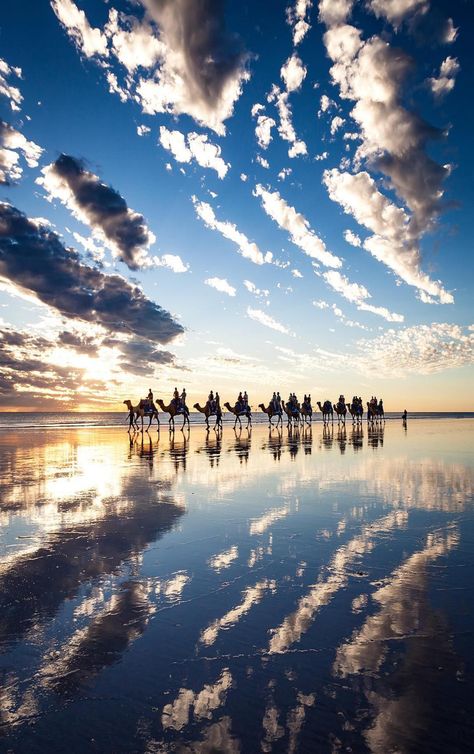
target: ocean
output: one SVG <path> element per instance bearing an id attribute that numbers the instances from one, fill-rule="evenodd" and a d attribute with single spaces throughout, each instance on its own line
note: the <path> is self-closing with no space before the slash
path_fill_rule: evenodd
<path id="1" fill-rule="evenodd" d="M 14 428 L 19 429 L 54 428 L 107 427 L 126 426 L 128 422 L 128 412 L 0 412 L 0 429 Z M 455 419 L 474 418 L 474 412 L 409 412 L 408 420 L 429 419 Z M 252 420 L 254 424 L 266 424 L 268 420 L 265 414 L 259 410 L 252 413 Z M 190 412 L 190 423 L 194 425 L 204 425 L 205 421 L 203 415 L 197 412 Z M 387 421 L 400 420 L 402 411 L 397 412 L 386 412 L 385 417 Z M 227 424 L 233 424 L 234 416 L 228 412 L 224 412 L 223 421 Z M 322 415 L 318 410 L 313 416 L 313 422 L 322 423 Z M 161 424 L 166 425 L 168 421 L 168 415 L 160 412 L 159 416 Z M 182 420 L 178 417 L 176 421 L 176 428 L 180 427 Z M 346 418 L 346 424 L 353 424 L 349 414 Z M 210 422 L 211 428 L 214 423 L 214 417 L 211 417 Z"/>

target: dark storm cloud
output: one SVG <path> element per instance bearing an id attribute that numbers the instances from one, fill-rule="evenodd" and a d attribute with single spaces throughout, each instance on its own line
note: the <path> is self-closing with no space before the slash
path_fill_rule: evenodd
<path id="1" fill-rule="evenodd" d="M 122 261 L 132 270 L 138 269 L 144 265 L 146 258 L 146 251 L 154 239 L 147 226 L 143 216 L 129 208 L 126 201 L 115 189 L 101 181 L 99 177 L 86 170 L 83 162 L 69 155 L 61 154 L 59 158 L 43 171 L 44 177 L 41 181 L 52 196 L 58 196 L 64 203 L 69 204 L 60 189 L 56 192 L 52 187 L 51 176 L 58 180 L 73 194 L 73 209 L 79 209 L 92 228 L 101 230 L 114 247 Z"/>
<path id="2" fill-rule="evenodd" d="M 103 344 L 110 347 L 116 347 L 121 350 L 122 357 L 119 361 L 120 367 L 124 370 L 139 374 L 146 375 L 151 373 L 156 365 L 169 365 L 174 364 L 174 355 L 168 351 L 155 349 L 157 348 L 146 339 L 134 339 L 126 342 L 115 339 L 107 339 Z"/>
<path id="3" fill-rule="evenodd" d="M 54 308 L 66 317 L 101 325 L 112 333 L 117 332 L 141 337 L 164 344 L 183 332 L 183 327 L 166 311 L 145 296 L 141 290 L 118 275 L 106 275 L 99 270 L 82 263 L 79 255 L 74 249 L 66 249 L 55 232 L 30 220 L 20 211 L 8 204 L 0 203 L 0 276 L 25 290 L 32 292 L 44 303 Z"/>
<path id="4" fill-rule="evenodd" d="M 140 0 L 160 27 L 162 39 L 173 53 L 182 55 L 182 68 L 180 72 L 187 85 L 190 96 L 211 108 L 220 100 L 228 82 L 235 80 L 248 58 L 237 35 L 227 32 L 225 21 L 223 0 Z"/>

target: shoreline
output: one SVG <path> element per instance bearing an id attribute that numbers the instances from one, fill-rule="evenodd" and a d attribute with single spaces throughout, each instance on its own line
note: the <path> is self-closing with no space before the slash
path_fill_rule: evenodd
<path id="1" fill-rule="evenodd" d="M 128 420 L 119 421 L 120 413 L 108 412 L 112 416 L 117 417 L 117 421 L 113 422 L 88 420 L 47 422 L 33 421 L 33 417 L 64 416 L 62 412 L 26 413 L 14 412 L 6 412 L 2 415 L 12 417 L 10 421 L 4 423 L 0 412 L 0 431 L 18 430 L 93 429 L 123 429 L 128 431 Z M 383 421 L 369 422 L 365 415 L 360 423 L 353 422 L 350 416 L 346 417 L 345 425 L 336 419 L 332 422 L 324 423 L 322 417 L 318 416 L 312 420 L 311 424 L 306 424 L 296 428 L 296 431 L 306 431 L 313 426 L 323 426 L 341 428 L 354 428 L 368 426 L 383 426 L 384 422 L 404 422 L 401 413 L 389 412 Z M 407 422 L 416 421 L 438 421 L 465 420 L 474 419 L 474 412 L 414 412 L 408 415 Z M 266 416 L 262 413 L 252 415 L 253 426 L 265 426 L 270 429 Z M 191 426 L 206 428 L 205 420 L 196 412 L 190 413 Z M 233 428 L 234 417 L 227 411 L 223 416 L 223 424 L 229 428 Z M 160 431 L 168 430 L 168 414 L 160 414 Z M 101 417 L 101 412 L 87 412 L 75 413 L 71 412 L 70 417 L 91 416 Z M 159 431 L 155 422 L 149 427 L 145 421 L 144 430 Z M 177 419 L 175 431 L 181 431 L 181 422 Z M 279 430 L 288 429 L 285 419 Z M 214 422 L 211 418 L 209 430 L 214 430 Z M 25 423 L 24 418 L 32 416 L 30 423 Z M 23 421 L 15 421 L 15 417 L 22 417 Z M 242 430 L 248 429 L 243 421 Z M 273 429 L 277 429 L 277 424 L 272 424 Z M 141 432 L 141 425 L 138 430 L 134 430 Z"/>

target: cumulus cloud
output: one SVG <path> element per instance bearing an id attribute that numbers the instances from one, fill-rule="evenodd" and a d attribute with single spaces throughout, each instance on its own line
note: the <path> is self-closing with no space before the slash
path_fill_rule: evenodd
<path id="1" fill-rule="evenodd" d="M 37 179 L 37 183 L 44 188 L 50 200 L 57 198 L 72 211 L 78 219 L 91 227 L 93 233 L 109 247 L 113 253 L 131 269 L 135 270 L 151 264 L 147 252 L 156 239 L 147 226 L 143 216 L 129 208 L 125 200 L 116 190 L 102 182 L 99 177 L 85 169 L 83 162 L 71 156 L 62 154 L 56 161 L 42 169 L 42 177 Z"/>
<path id="2" fill-rule="evenodd" d="M 325 94 L 322 94 L 320 101 L 320 108 L 318 112 L 318 117 L 322 117 L 322 114 L 333 109 L 337 107 L 335 102 Z"/>
<path id="3" fill-rule="evenodd" d="M 19 111 L 23 98 L 19 88 L 11 84 L 8 79 L 12 76 L 17 78 L 21 78 L 22 74 L 21 68 L 10 66 L 4 59 L 0 58 L 0 96 L 4 96 L 8 99 L 10 106 L 13 111 Z"/>
<path id="4" fill-rule="evenodd" d="M 105 35 L 109 42 L 111 51 L 126 69 L 129 75 L 133 75 L 138 68 L 149 69 L 159 62 L 166 54 L 166 46 L 159 38 L 155 30 L 147 20 L 140 20 L 135 17 L 121 13 L 112 8 L 109 14 L 109 18 L 104 30 Z"/>
<path id="5" fill-rule="evenodd" d="M 375 35 L 366 41 L 362 40 L 360 30 L 346 23 L 351 3 L 330 3 L 323 0 L 320 6 L 321 17 L 328 27 L 323 39 L 333 64 L 330 71 L 333 82 L 339 86 L 341 98 L 356 102 L 350 114 L 359 126 L 361 143 L 356 152 L 356 166 L 365 160 L 387 175 L 394 189 L 411 214 L 409 218 L 410 242 L 408 252 L 406 246 L 397 248 L 393 243 L 389 256 L 393 264 L 406 270 L 407 255 L 418 263 L 420 238 L 435 222 L 440 211 L 444 180 L 450 172 L 450 166 L 437 164 L 426 152 L 429 140 L 443 137 L 444 133 L 425 122 L 421 117 L 404 106 L 404 82 L 414 65 L 412 58 L 401 50 L 393 48 L 384 38 Z M 412 2 L 375 0 L 371 8 L 395 24 L 415 11 Z M 393 229 L 388 227 L 379 231 L 384 244 L 377 243 L 380 256 L 386 254 Z M 369 239 L 366 248 L 374 249 L 375 241 Z M 390 202 L 393 209 L 405 213 Z M 399 250 L 403 259 L 397 261 Z M 341 12 L 334 16 L 337 7 Z"/>
<path id="6" fill-rule="evenodd" d="M 346 242 L 355 247 L 361 247 L 362 243 L 360 238 L 357 234 L 353 233 L 350 229 L 346 229 L 344 232 L 344 238 Z"/>
<path id="7" fill-rule="evenodd" d="M 226 279 L 216 277 L 212 277 L 205 280 L 205 284 L 215 289 L 232 297 L 235 297 L 236 293 L 235 287 L 231 286 Z"/>
<path id="8" fill-rule="evenodd" d="M 234 104 L 241 94 L 243 83 L 250 77 L 246 68 L 248 57 L 237 37 L 226 29 L 224 17 L 224 3 L 220 0 L 141 0 L 159 29 L 160 39 L 165 49 L 159 66 L 150 78 L 140 77 L 135 91 L 145 111 L 151 113 L 159 112 L 186 113 L 202 124 L 221 134 L 225 133 L 224 121 L 232 115 Z"/>
<path id="9" fill-rule="evenodd" d="M 292 28 L 293 44 L 295 46 L 299 45 L 311 27 L 307 19 L 313 4 L 311 0 L 295 0 L 294 5 L 288 7 L 286 12 L 287 14 L 287 21 Z"/>
<path id="10" fill-rule="evenodd" d="M 160 142 L 164 148 L 171 152 L 178 162 L 189 163 L 194 159 L 201 167 L 213 169 L 217 172 L 219 178 L 223 179 L 227 173 L 230 165 L 221 158 L 221 147 L 208 141 L 207 135 L 191 132 L 186 136 L 181 132 L 177 130 L 169 130 L 164 126 L 160 126 Z"/>
<path id="11" fill-rule="evenodd" d="M 268 160 L 262 156 L 261 155 L 257 155 L 255 159 L 256 162 L 266 169 L 269 169 L 270 165 Z"/>
<path id="12" fill-rule="evenodd" d="M 189 265 L 183 261 L 179 255 L 165 254 L 160 257 L 153 257 L 153 264 L 159 267 L 164 267 L 169 269 L 175 273 L 183 273 L 189 271 Z"/>
<path id="13" fill-rule="evenodd" d="M 107 76 L 111 91 L 117 92 L 122 99 L 132 99 L 141 105 L 143 112 L 150 114 L 168 112 L 177 115 L 186 114 L 220 134 L 225 134 L 224 121 L 232 115 L 235 103 L 241 94 L 243 83 L 250 78 L 247 68 L 248 53 L 244 50 L 240 39 L 225 27 L 224 0 L 139 0 L 146 12 L 143 20 L 111 9 L 108 21 L 103 30 L 92 28 L 83 12 L 70 0 L 52 0 L 52 6 L 61 23 L 78 48 L 86 57 L 98 59 L 104 68 L 113 56 L 127 70 L 122 84 L 110 70 Z"/>
<path id="14" fill-rule="evenodd" d="M 138 125 L 137 128 L 137 133 L 139 136 L 143 136 L 147 134 L 151 131 L 151 128 L 149 126 L 143 125 Z"/>
<path id="15" fill-rule="evenodd" d="M 253 282 L 246 279 L 243 281 L 244 285 L 247 290 L 258 298 L 260 297 L 268 299 L 270 292 L 268 289 L 261 289 L 256 286 Z"/>
<path id="16" fill-rule="evenodd" d="M 200 201 L 193 197 L 193 202 L 197 216 L 202 220 L 207 227 L 217 231 L 226 238 L 234 243 L 238 248 L 238 252 L 245 258 L 259 265 L 272 262 L 273 256 L 271 252 L 262 253 L 256 243 L 252 242 L 233 224 L 227 221 L 221 221 L 217 219 L 213 209 L 208 203 Z"/>
<path id="17" fill-rule="evenodd" d="M 272 139 L 272 128 L 276 126 L 275 120 L 269 116 L 261 113 L 263 106 L 258 104 L 252 108 L 252 116 L 257 118 L 257 124 L 255 128 L 255 133 L 259 147 L 263 149 L 267 149 Z"/>
<path id="18" fill-rule="evenodd" d="M 278 174 L 278 179 L 282 181 L 286 179 L 287 176 L 291 175 L 292 171 L 292 168 L 283 168 Z"/>
<path id="19" fill-rule="evenodd" d="M 335 116 L 332 120 L 330 125 L 330 129 L 331 135 L 335 136 L 334 135 L 344 124 L 345 123 L 345 119 L 339 116 Z"/>
<path id="20" fill-rule="evenodd" d="M 254 195 L 260 198 L 264 210 L 278 225 L 289 233 L 292 242 L 311 258 L 317 260 L 327 266 L 338 268 L 342 265 L 341 260 L 327 250 L 324 243 L 311 228 L 308 221 L 282 198 L 278 191 L 272 192 L 265 189 L 261 184 L 257 184 Z"/>
<path id="21" fill-rule="evenodd" d="M 253 320 L 258 322 L 264 326 L 284 334 L 290 334 L 289 328 L 282 324 L 266 313 L 261 310 L 255 309 L 248 307 L 247 312 L 248 317 Z"/>
<path id="22" fill-rule="evenodd" d="M 352 215 L 357 221 L 375 234 L 364 242 L 364 246 L 372 255 L 391 269 L 404 281 L 429 295 L 438 298 L 441 303 L 453 303 L 453 296 L 445 290 L 440 282 L 431 280 L 420 268 L 421 258 L 412 229 L 409 215 L 401 208 L 395 205 L 379 191 L 373 178 L 365 171 L 353 174 L 333 169 L 325 171 L 323 180 L 328 189 L 330 198 L 340 204 L 346 213 Z"/>
<path id="23" fill-rule="evenodd" d="M 299 90 L 307 74 L 307 70 L 296 52 L 293 53 L 282 66 L 280 72 L 281 77 L 284 81 L 287 92 L 291 92 Z"/>
<path id="24" fill-rule="evenodd" d="M 291 107 L 289 103 L 289 97 L 288 92 L 280 90 L 278 86 L 274 85 L 270 93 L 267 98 L 268 102 L 274 102 L 276 106 L 279 116 L 279 121 L 278 131 L 282 139 L 292 144 L 288 151 L 289 158 L 294 158 L 298 156 L 307 154 L 307 146 L 303 140 L 298 139 L 293 125 Z"/>
<path id="25" fill-rule="evenodd" d="M 64 247 L 58 236 L 47 227 L 28 218 L 10 204 L 0 203 L 0 277 L 18 290 L 32 294 L 40 301 L 54 309 L 67 318 L 93 323 L 101 326 L 112 333 L 132 334 L 160 343 L 167 343 L 183 332 L 183 327 L 166 311 L 145 296 L 139 288 L 117 275 L 105 275 L 102 271 L 82 263 L 79 255 L 75 250 Z"/>
<path id="26" fill-rule="evenodd" d="M 51 0 L 51 4 L 52 8 L 62 25 L 81 53 L 88 57 L 100 56 L 107 57 L 108 53 L 107 39 L 104 33 L 99 29 L 91 27 L 84 11 L 78 9 L 78 8 L 72 0 Z"/>
<path id="27" fill-rule="evenodd" d="M 43 149 L 34 142 L 27 140 L 25 136 L 10 125 L 0 119 L 0 183 L 9 184 L 15 182 L 21 178 L 22 172 L 22 167 L 18 164 L 19 156 L 18 151 L 22 153 L 26 162 L 29 167 L 36 167 L 43 151 Z"/>
<path id="28" fill-rule="evenodd" d="M 379 18 L 384 18 L 396 28 L 397 28 L 406 20 L 418 13 L 425 13 L 429 7 L 429 0 L 368 0 L 367 5 L 370 10 Z"/>
<path id="29" fill-rule="evenodd" d="M 428 79 L 428 83 L 433 94 L 436 98 L 440 99 L 449 93 L 454 87 L 455 83 L 455 79 L 460 69 L 458 59 L 448 56 L 442 63 L 440 67 L 439 75 Z"/>

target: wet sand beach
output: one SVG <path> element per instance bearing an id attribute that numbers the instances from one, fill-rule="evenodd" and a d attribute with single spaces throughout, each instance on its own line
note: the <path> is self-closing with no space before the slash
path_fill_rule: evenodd
<path id="1" fill-rule="evenodd" d="M 314 427 L 294 432 L 270 430 L 263 424 L 237 433 L 227 425 L 221 435 L 194 425 L 189 433 L 161 431 L 129 436 L 124 427 L 0 430 L 0 752 L 41 752 L 309 752 L 473 752 L 474 645 L 472 641 L 474 565 L 473 455 L 474 419 L 391 422 L 378 426 Z"/>

